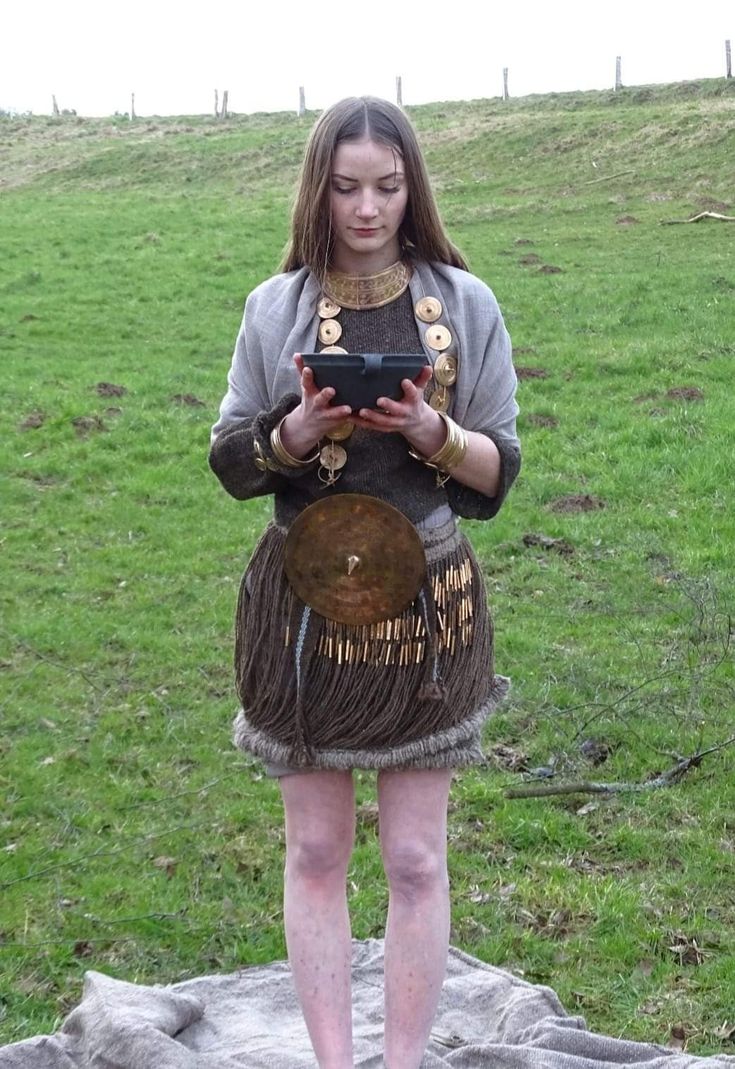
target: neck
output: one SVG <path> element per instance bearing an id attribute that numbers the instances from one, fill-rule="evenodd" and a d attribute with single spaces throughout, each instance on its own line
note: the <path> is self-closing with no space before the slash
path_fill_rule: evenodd
<path id="1" fill-rule="evenodd" d="M 374 254 L 368 253 L 353 253 L 350 249 L 340 247 L 339 242 L 333 252 L 330 268 L 337 272 L 354 276 L 370 276 L 386 269 L 400 259 L 401 251 L 399 243 L 395 241 L 390 247 L 378 250 Z"/>

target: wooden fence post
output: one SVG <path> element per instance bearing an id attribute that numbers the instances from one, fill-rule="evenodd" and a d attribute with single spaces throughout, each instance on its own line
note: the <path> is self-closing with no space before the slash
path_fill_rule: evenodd
<path id="1" fill-rule="evenodd" d="M 615 89 L 615 91 L 619 91 L 623 88 L 621 70 L 621 57 L 617 55 L 616 60 Z"/>
<path id="2" fill-rule="evenodd" d="M 402 107 L 402 80 L 401 76 L 396 76 L 396 102 L 399 107 Z"/>
<path id="3" fill-rule="evenodd" d="M 299 88 L 299 104 L 298 115 L 300 118 L 304 117 L 306 110 L 305 93 L 305 89 L 302 85 Z"/>
<path id="4" fill-rule="evenodd" d="M 726 62 L 726 76 L 728 79 L 732 78 L 731 49 L 731 43 L 728 38 L 725 42 Z"/>
<path id="5" fill-rule="evenodd" d="M 229 92 L 226 88 L 223 92 L 222 100 L 221 117 L 223 119 L 228 119 L 228 98 Z"/>
<path id="6" fill-rule="evenodd" d="M 133 91 L 131 94 L 131 104 L 130 117 L 132 121 L 136 118 L 135 107 L 135 94 Z"/>
<path id="7" fill-rule="evenodd" d="M 503 100 L 508 100 L 509 98 L 508 78 L 509 68 L 503 68 Z"/>
<path id="8" fill-rule="evenodd" d="M 60 113 L 55 95 L 52 95 L 52 110 L 54 116 L 59 116 Z"/>
<path id="9" fill-rule="evenodd" d="M 218 119 L 219 111 L 219 106 L 218 91 L 215 87 L 214 94 L 214 117 Z"/>

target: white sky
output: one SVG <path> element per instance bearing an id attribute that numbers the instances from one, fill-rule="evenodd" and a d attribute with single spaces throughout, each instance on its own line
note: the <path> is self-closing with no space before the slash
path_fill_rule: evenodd
<path id="1" fill-rule="evenodd" d="M 229 90 L 230 109 L 237 112 L 296 110 L 299 86 L 304 84 L 308 108 L 321 108 L 343 96 L 368 93 L 395 99 L 395 75 L 402 75 L 404 104 L 500 95 L 503 67 L 509 67 L 510 95 L 613 86 L 616 55 L 621 55 L 624 85 L 725 76 L 725 38 L 735 46 L 735 4 L 730 0 L 707 0 L 679 5 L 663 0 L 509 0 L 495 4 L 484 0 L 354 0 L 318 4 L 305 0 L 211 0 L 146 0 L 19 0 L 4 9 L 0 23 L 0 108 L 50 114 L 52 92 L 60 105 L 84 115 L 108 115 L 129 110 L 131 91 L 135 91 L 138 115 L 204 113 L 212 110 L 215 87 Z"/>

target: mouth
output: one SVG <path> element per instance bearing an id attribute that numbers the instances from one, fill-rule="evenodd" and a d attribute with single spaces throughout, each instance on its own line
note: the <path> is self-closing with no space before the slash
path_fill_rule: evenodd
<path id="1" fill-rule="evenodd" d="M 369 237 L 377 233 L 378 233 L 379 228 L 352 228 L 353 233 L 360 237 Z"/>

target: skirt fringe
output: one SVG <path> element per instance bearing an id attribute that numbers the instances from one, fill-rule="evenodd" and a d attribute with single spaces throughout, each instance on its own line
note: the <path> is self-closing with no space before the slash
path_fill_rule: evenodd
<path id="1" fill-rule="evenodd" d="M 482 758 L 478 739 L 482 723 L 507 691 L 509 681 L 493 673 L 493 633 L 482 576 L 467 539 L 453 528 L 443 552 L 427 548 L 428 577 L 418 598 L 399 617 L 376 624 L 353 627 L 328 620 L 304 605 L 293 593 L 283 569 L 285 532 L 271 523 L 258 544 L 242 582 L 237 606 L 235 656 L 236 682 L 242 708 L 234 723 L 234 743 L 268 761 L 297 767 L 366 768 L 414 767 L 473 764 Z"/>

